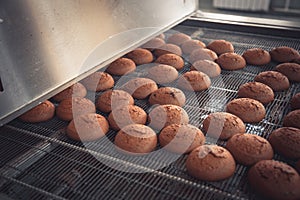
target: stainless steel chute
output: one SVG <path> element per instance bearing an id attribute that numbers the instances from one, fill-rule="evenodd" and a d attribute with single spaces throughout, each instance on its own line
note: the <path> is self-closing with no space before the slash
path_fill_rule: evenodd
<path id="1" fill-rule="evenodd" d="M 64 1 L 56 0 L 47 2 L 34 0 L 14 1 L 0 1 L 0 74 L 4 91 L 0 93 L 1 108 L 0 113 L 0 126 L 6 123 L 40 102 L 50 97 L 79 80 L 104 66 L 154 36 L 173 26 L 186 18 L 198 8 L 195 0 L 169 0 L 163 1 L 155 0 L 151 1 L 143 0 L 115 1 L 94 0 Z M 86 62 L 92 52 L 98 54 Z"/>

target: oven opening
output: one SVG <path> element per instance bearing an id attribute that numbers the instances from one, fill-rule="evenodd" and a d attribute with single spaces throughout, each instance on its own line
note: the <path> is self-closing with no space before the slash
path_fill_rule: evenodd
<path id="1" fill-rule="evenodd" d="M 3 92 L 4 90 L 1 79 L 1 76 L 0 78 L 0 92 Z"/>

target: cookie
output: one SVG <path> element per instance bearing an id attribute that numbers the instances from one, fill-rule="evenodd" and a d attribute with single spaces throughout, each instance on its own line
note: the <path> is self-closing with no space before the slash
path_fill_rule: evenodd
<path id="1" fill-rule="evenodd" d="M 248 123 L 257 123 L 264 119 L 266 112 L 265 108 L 263 105 L 263 104 L 256 100 L 248 98 L 238 98 L 240 99 L 235 99 L 229 102 L 226 106 L 226 112 L 232 113 L 233 114 L 239 117 L 243 122 Z"/>
<path id="2" fill-rule="evenodd" d="M 283 119 L 283 126 L 286 127 L 294 127 L 300 129 L 300 110 L 296 110 L 289 112 Z"/>
<path id="3" fill-rule="evenodd" d="M 165 34 L 163 33 L 160 34 L 155 37 L 157 38 L 161 38 L 159 39 L 165 40 Z"/>
<path id="4" fill-rule="evenodd" d="M 291 61 L 291 62 L 295 63 L 300 64 L 300 54 L 299 56 Z"/>
<path id="5" fill-rule="evenodd" d="M 283 63 L 278 65 L 277 65 L 275 69 L 279 72 L 285 75 L 289 80 L 289 81 L 296 82 L 300 82 L 300 64 L 294 63 Z"/>
<path id="6" fill-rule="evenodd" d="M 265 71 L 260 73 L 256 76 L 255 76 L 254 80 L 258 82 L 264 83 L 264 84 L 269 86 L 274 91 L 281 91 L 289 89 L 290 86 L 288 78 L 286 76 L 279 72 L 273 71 Z"/>
<path id="7" fill-rule="evenodd" d="M 235 53 L 225 53 L 221 55 L 220 55 L 218 59 L 216 61 L 220 66 L 222 69 L 227 70 L 237 70 L 242 69 L 246 66 L 246 62 L 244 58 L 241 56 Z"/>
<path id="8" fill-rule="evenodd" d="M 189 57 L 189 62 L 192 63 L 193 63 L 199 60 L 209 60 L 214 61 L 218 58 L 217 54 L 213 51 L 209 49 L 205 48 L 199 48 L 191 52 L 190 56 Z"/>
<path id="9" fill-rule="evenodd" d="M 209 77 L 205 73 L 198 71 L 191 71 L 185 73 L 178 79 L 177 86 L 182 89 L 185 90 L 192 91 L 196 91 L 194 92 L 205 90 L 209 88 L 211 84 L 211 81 Z"/>
<path id="10" fill-rule="evenodd" d="M 283 199 L 300 199 L 300 180 L 299 175 L 295 169 L 285 163 L 273 160 L 263 160 L 258 162 L 253 166 L 249 169 L 247 178 L 250 185 L 254 190 L 265 198 L 282 200 Z"/>
<path id="11" fill-rule="evenodd" d="M 203 145 L 205 142 L 205 137 L 202 132 L 201 130 L 200 130 L 196 127 L 192 125 L 186 124 L 173 124 L 166 127 L 160 132 L 159 137 L 159 142 L 162 147 L 167 150 L 172 152 L 181 154 L 190 152 L 197 147 Z"/>
<path id="12" fill-rule="evenodd" d="M 157 37 L 155 38 L 154 38 L 150 40 L 143 45 L 142 44 L 142 48 L 146 49 L 150 51 L 152 51 L 159 48 L 160 47 L 165 44 L 165 41 L 162 39 Z"/>
<path id="13" fill-rule="evenodd" d="M 300 160 L 298 160 L 295 165 L 295 168 L 298 172 L 300 175 Z"/>
<path id="14" fill-rule="evenodd" d="M 265 139 L 264 138 L 257 135 L 251 134 L 235 134 L 227 141 L 226 146 L 226 147 L 230 152 L 233 156 L 236 161 L 237 162 L 243 165 L 249 166 L 254 164 L 262 160 L 270 160 L 272 159 L 274 154 L 273 151 L 271 144 Z"/>
<path id="15" fill-rule="evenodd" d="M 173 67 L 169 65 L 162 64 L 158 64 L 152 67 L 147 70 L 147 77 L 155 81 L 156 83 L 161 84 L 165 84 L 170 83 L 176 80 L 178 76 L 178 74 L 177 70 Z"/>
<path id="16" fill-rule="evenodd" d="M 161 105 L 169 104 L 176 105 L 182 107 L 183 107 L 186 101 L 186 98 L 184 93 L 180 90 L 176 88 L 170 87 L 162 87 L 152 93 L 149 98 L 149 101 L 150 105 L 158 104 Z"/>
<path id="17" fill-rule="evenodd" d="M 181 44 L 181 48 L 184 54 L 188 55 L 192 53 L 195 50 L 199 48 L 204 48 L 206 47 L 205 43 L 202 42 L 202 41 L 194 39 L 193 39 L 185 41 Z"/>
<path id="18" fill-rule="evenodd" d="M 53 100 L 57 102 L 60 102 L 65 99 L 73 97 L 80 97 L 82 98 L 86 96 L 87 92 L 86 88 L 80 83 L 76 83 L 71 86 L 67 88 L 59 93 L 52 97 Z"/>
<path id="19" fill-rule="evenodd" d="M 139 99 L 144 99 L 148 97 L 151 93 L 158 89 L 158 87 L 156 83 L 152 80 L 147 78 L 135 78 L 130 80 L 121 87 L 122 90 L 124 90 L 133 96 L 134 98 Z M 177 72 L 173 67 L 170 68 L 172 68 Z"/>
<path id="20" fill-rule="evenodd" d="M 296 59 L 300 56 L 298 51 L 293 48 L 285 46 L 279 46 L 281 47 L 277 47 L 271 50 L 270 53 L 272 60 L 282 63 L 286 62 L 290 62 Z"/>
<path id="21" fill-rule="evenodd" d="M 128 93 L 126 91 L 120 90 L 109 90 L 107 91 L 106 91 L 99 96 L 96 102 L 96 108 L 103 112 L 107 112 L 105 113 L 111 112 L 112 108 L 115 108 L 119 106 L 133 105 L 134 104 L 134 100 L 132 96 Z"/>
<path id="22" fill-rule="evenodd" d="M 273 101 L 274 99 L 274 94 L 273 89 L 268 86 L 262 83 L 258 82 L 247 82 L 249 83 L 242 84 L 239 88 L 237 94 L 238 97 L 243 98 L 249 98 L 254 99 L 261 102 L 263 104 L 267 104 Z"/>
<path id="23" fill-rule="evenodd" d="M 143 155 L 149 153 L 155 149 L 157 144 L 157 138 L 156 134 L 152 129 L 147 126 L 139 124 L 131 124 L 122 128 L 117 134 L 115 138 L 114 143 L 116 145 L 117 149 L 123 153 L 131 155 Z"/>
<path id="24" fill-rule="evenodd" d="M 208 60 L 199 60 L 195 62 L 194 62 L 191 67 L 190 70 L 195 71 L 193 70 L 200 71 L 206 74 L 211 78 L 213 78 L 219 76 L 221 74 L 221 70 L 220 66 L 216 63 L 212 61 Z"/>
<path id="25" fill-rule="evenodd" d="M 271 57 L 268 51 L 264 50 L 260 48 L 253 48 L 245 51 L 242 55 L 244 59 L 245 59 L 247 64 L 252 65 L 265 65 L 271 62 Z"/>
<path id="26" fill-rule="evenodd" d="M 79 116 L 74 118 L 68 125 L 66 130 L 67 136 L 74 140 L 86 142 L 87 141 L 93 141 L 99 139 L 105 135 L 108 131 L 109 130 L 109 126 L 108 122 L 104 116 L 94 113 L 90 113 L 88 114 L 81 115 Z"/>
<path id="27" fill-rule="evenodd" d="M 182 51 L 180 47 L 174 44 L 167 43 L 154 50 L 154 52 L 153 52 L 156 57 L 158 57 L 164 54 L 175 54 L 180 56 L 182 55 Z"/>
<path id="28" fill-rule="evenodd" d="M 110 128 L 117 131 L 124 127 L 125 126 L 131 124 L 146 124 L 147 120 L 147 113 L 141 108 L 135 105 L 129 105 L 125 106 L 120 106 L 111 110 L 113 111 L 109 114 L 108 119 L 110 126 Z"/>
<path id="29" fill-rule="evenodd" d="M 167 39 L 167 43 L 169 43 L 174 44 L 179 46 L 184 42 L 191 39 L 192 38 L 188 35 L 183 33 L 177 33 L 170 35 Z"/>
<path id="30" fill-rule="evenodd" d="M 133 60 L 136 65 L 140 65 L 150 63 L 153 61 L 153 57 L 152 53 L 148 50 L 146 49 L 138 48 L 126 54 L 126 57 L 132 60 Z"/>
<path id="31" fill-rule="evenodd" d="M 300 142 L 299 144 L 300 138 L 300 129 L 291 127 L 284 127 L 276 129 L 272 132 L 268 139 L 275 151 L 284 156 L 290 159 L 300 159 Z"/>
<path id="32" fill-rule="evenodd" d="M 34 123 L 42 122 L 47 121 L 54 117 L 55 112 L 55 108 L 54 104 L 47 100 L 46 100 L 23 114 L 20 117 L 19 115 L 19 119 L 25 122 Z"/>
<path id="33" fill-rule="evenodd" d="M 218 55 L 220 55 L 224 53 L 232 53 L 234 52 L 234 48 L 231 42 L 224 40 L 215 40 L 211 42 L 207 45 L 207 48 L 213 51 Z"/>
<path id="34" fill-rule="evenodd" d="M 292 98 L 290 102 L 291 109 L 293 110 L 300 109 L 300 92 L 296 94 L 292 97 Z"/>
<path id="35" fill-rule="evenodd" d="M 226 179 L 232 176 L 234 173 L 236 166 L 235 162 L 232 156 L 229 151 L 222 147 L 215 145 L 202 145 L 193 150 L 189 155 L 186 161 L 186 167 L 189 174 L 194 177 L 200 180 L 207 181 L 218 181 Z"/>
<path id="36" fill-rule="evenodd" d="M 105 72 L 96 72 L 82 80 L 81 81 L 81 82 L 88 90 L 97 92 L 99 91 L 103 91 L 112 88 L 114 85 L 114 80 L 111 75 Z"/>
<path id="37" fill-rule="evenodd" d="M 150 112 L 148 116 L 149 126 L 150 126 L 155 129 L 160 130 L 167 126 L 171 125 L 172 124 L 188 124 L 189 120 L 189 119 L 188 115 L 184 109 L 178 106 L 174 105 L 168 105 L 160 105 L 153 108 Z"/>
<path id="38" fill-rule="evenodd" d="M 123 75 L 130 73 L 134 71 L 135 71 L 136 67 L 135 63 L 130 59 L 126 58 L 119 58 L 113 62 L 106 68 L 106 72 L 112 75 L 120 76 Z"/>
<path id="39" fill-rule="evenodd" d="M 179 56 L 175 54 L 164 54 L 157 58 L 156 63 L 164 64 L 172 66 L 177 70 L 179 70 L 183 69 L 184 65 L 184 60 Z"/>
<path id="40" fill-rule="evenodd" d="M 79 116 L 80 115 L 91 113 L 95 113 L 96 111 L 96 109 L 94 103 L 88 99 L 84 98 L 77 97 L 73 97 L 73 98 L 64 99 L 64 100 L 60 102 L 60 103 L 56 108 L 56 115 L 61 119 L 66 121 L 70 121 L 75 117 Z"/>
<path id="41" fill-rule="evenodd" d="M 208 115 L 203 122 L 203 129 L 206 133 L 207 136 L 224 140 L 228 139 L 234 135 L 240 133 L 245 133 L 246 129 L 245 125 L 242 120 L 238 117 L 232 114 L 224 112 L 216 112 Z"/>

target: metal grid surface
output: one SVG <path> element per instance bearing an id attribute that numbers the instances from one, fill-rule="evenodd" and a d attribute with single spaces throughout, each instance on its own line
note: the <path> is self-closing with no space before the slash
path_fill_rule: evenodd
<path id="1" fill-rule="evenodd" d="M 212 182 L 207 182 L 196 180 L 188 175 L 185 168 L 186 155 L 182 155 L 174 162 L 166 166 L 161 160 L 152 156 L 151 159 L 144 157 L 130 157 L 122 155 L 110 148 L 106 140 L 102 139 L 84 144 L 70 140 L 66 136 L 64 130 L 67 123 L 55 117 L 47 122 L 34 124 L 24 123 L 17 119 L 0 129 L 0 193 L 13 199 L 259 199 L 248 186 L 246 179 L 247 168 L 238 164 L 234 176 L 224 181 Z M 190 123 L 201 128 L 202 122 L 210 112 L 223 111 L 227 102 L 235 98 L 239 85 L 253 80 L 254 76 L 262 71 L 271 70 L 275 67 L 277 63 L 271 63 L 266 66 L 260 67 L 248 65 L 245 69 L 236 71 L 223 71 L 220 77 L 212 79 L 212 86 L 208 90 L 196 93 L 186 92 L 187 102 L 184 108 L 190 116 Z M 249 48 L 258 47 L 268 50 L 278 46 L 290 46 L 300 51 L 300 40 L 244 33 L 226 31 L 215 29 L 191 27 L 179 25 L 165 34 L 170 34 L 177 31 L 186 33 L 206 43 L 216 39 L 224 39 L 233 43 L 236 53 L 241 54 Z M 300 84 L 293 83 L 288 91 L 275 93 L 275 100 L 270 104 L 266 106 L 267 114 L 264 120 L 256 124 L 246 124 L 247 132 L 267 138 L 271 131 L 281 126 L 282 118 L 289 110 L 289 100 L 295 93 L 300 92 Z M 122 171 L 109 167 L 113 165 L 138 171 L 144 171 L 144 173 L 131 173 Z M 150 106 L 143 100 L 136 100 L 135 104 L 149 112 Z M 136 71 L 129 76 L 143 76 L 143 67 L 138 66 Z M 113 141 L 116 132 L 110 131 L 107 135 L 108 140 Z M 164 151 L 161 155 L 167 164 L 170 153 Z M 295 164 L 275 154 L 275 159 L 285 161 L 292 165 Z M 190 66 L 186 58 L 186 66 L 180 73 L 186 72 Z M 116 89 L 121 82 L 118 77 L 115 77 Z M 212 139 L 207 138 L 207 143 L 217 142 Z M 89 93 L 89 97 L 93 99 L 96 94 Z M 217 141 L 220 146 L 226 142 Z M 121 77 L 125 80 L 131 77 Z M 96 97 L 101 94 L 97 92 Z"/>

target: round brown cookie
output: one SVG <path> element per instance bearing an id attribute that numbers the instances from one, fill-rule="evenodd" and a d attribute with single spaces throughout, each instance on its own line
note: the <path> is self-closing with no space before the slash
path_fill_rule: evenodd
<path id="1" fill-rule="evenodd" d="M 189 120 L 189 117 L 185 110 L 179 106 L 167 104 L 168 105 L 160 105 L 151 110 L 148 116 L 149 126 L 153 127 L 155 129 L 160 130 L 167 126 L 171 125 L 172 124 L 188 124 Z"/>
<path id="2" fill-rule="evenodd" d="M 130 94 L 135 98 L 138 99 L 143 99 L 147 97 L 153 92 L 157 90 L 158 88 L 157 84 L 152 80 L 147 78 L 136 78 L 130 80 L 122 86 L 122 89 L 129 93 Z M 170 68 L 172 68 L 177 72 L 173 67 Z"/>
<path id="3" fill-rule="evenodd" d="M 220 66 L 216 63 L 212 61 L 208 60 L 199 60 L 195 62 L 194 62 L 191 67 L 190 69 L 193 70 L 200 71 L 206 74 L 211 78 L 213 78 L 219 76 L 221 74 L 221 70 Z"/>
<path id="4" fill-rule="evenodd" d="M 290 100 L 291 109 L 293 110 L 300 109 L 300 92 L 298 93 L 292 97 L 291 102 Z"/>
<path id="5" fill-rule="evenodd" d="M 296 110 L 289 112 L 283 119 L 283 126 L 288 127 L 294 127 L 300 129 L 300 110 Z"/>
<path id="6" fill-rule="evenodd" d="M 279 46 L 281 47 L 277 47 L 271 50 L 270 53 L 272 60 L 283 63 L 284 62 L 290 62 L 296 59 L 300 56 L 298 51 L 293 48 L 285 46 Z"/>
<path id="7" fill-rule="evenodd" d="M 295 167 L 299 174 L 300 174 L 300 160 L 298 160 L 295 165 Z"/>
<path id="8" fill-rule="evenodd" d="M 247 98 L 238 98 L 240 99 L 235 99 L 229 102 L 226 106 L 226 111 L 235 115 L 242 119 L 244 123 L 255 123 L 259 122 L 265 117 L 266 113 L 265 107 L 258 101 L 253 99 Z"/>
<path id="9" fill-rule="evenodd" d="M 178 80 L 177 84 L 179 88 L 186 90 L 193 91 L 200 91 L 205 90 L 209 88 L 211 84 L 211 81 L 209 77 L 205 73 L 198 71 L 190 71 L 185 73 L 178 79 Z"/>
<path id="10" fill-rule="evenodd" d="M 217 54 L 220 55 L 224 53 L 232 53 L 234 52 L 234 48 L 231 42 L 224 40 L 215 40 L 211 42 L 207 45 L 207 48 L 212 50 L 213 51 Z"/>
<path id="11" fill-rule="evenodd" d="M 273 160 L 263 160 L 258 162 L 249 169 L 248 176 L 248 180 L 250 185 L 256 192 L 269 199 L 275 199 L 279 200 L 288 199 L 295 199 L 295 200 L 300 198 L 300 180 L 299 175 L 295 169 L 285 163 Z"/>
<path id="12" fill-rule="evenodd" d="M 218 181 L 226 179 L 232 176 L 234 173 L 236 166 L 235 162 L 232 156 L 229 151 L 222 147 L 215 145 L 202 145 L 193 150 L 189 155 L 186 161 L 186 167 L 189 174 L 194 177 L 201 180 L 206 181 Z"/>
<path id="13" fill-rule="evenodd" d="M 152 105 L 157 104 L 162 105 L 169 104 L 176 105 L 182 107 L 183 107 L 186 101 L 186 98 L 184 93 L 180 90 L 176 88 L 170 87 L 162 87 L 152 93 L 149 98 L 149 103 Z"/>
<path id="14" fill-rule="evenodd" d="M 179 70 L 183 69 L 184 65 L 184 60 L 179 56 L 175 54 L 164 54 L 157 58 L 156 63 L 164 64 L 172 66 L 176 69 Z"/>
<path id="15" fill-rule="evenodd" d="M 291 61 L 291 62 L 295 63 L 300 64 L 300 54 L 299 56 Z"/>
<path id="16" fill-rule="evenodd" d="M 134 100 L 132 96 L 130 94 L 125 91 L 121 90 L 109 90 L 107 91 L 106 91 L 99 96 L 96 103 L 96 108 L 103 112 L 107 112 L 105 113 L 111 112 L 112 108 L 115 108 L 119 106 L 133 105 L 134 104 Z"/>
<path id="17" fill-rule="evenodd" d="M 111 75 L 105 72 L 96 72 L 82 80 L 81 81 L 81 82 L 88 90 L 97 92 L 99 91 L 103 91 L 112 88 L 114 85 L 114 80 Z"/>
<path id="18" fill-rule="evenodd" d="M 157 37 L 155 38 L 154 38 L 150 40 L 143 45 L 142 44 L 142 48 L 147 49 L 151 51 L 152 51 L 160 47 L 165 44 L 165 41 L 162 39 Z"/>
<path id="19" fill-rule="evenodd" d="M 180 47 L 174 44 L 167 43 L 154 50 L 154 52 L 153 52 L 156 57 L 158 57 L 164 54 L 175 54 L 180 56 L 182 55 L 182 51 Z"/>
<path id="20" fill-rule="evenodd" d="M 163 33 L 160 34 L 155 37 L 157 38 L 161 38 L 159 39 L 165 40 L 165 34 Z"/>
<path id="21" fill-rule="evenodd" d="M 276 66 L 276 71 L 278 71 L 286 76 L 289 80 L 290 81 L 296 82 L 300 82 L 300 65 L 296 63 L 283 63 Z"/>
<path id="22" fill-rule="evenodd" d="M 106 72 L 112 75 L 116 75 L 119 76 L 127 74 L 131 72 L 135 71 L 136 67 L 135 63 L 130 59 L 126 58 L 119 58 L 113 62 L 106 68 Z"/>
<path id="23" fill-rule="evenodd" d="M 111 110 L 113 111 L 109 114 L 108 119 L 110 126 L 112 129 L 117 131 L 124 127 L 125 126 L 131 124 L 146 124 L 147 120 L 147 113 L 141 108 L 135 105 L 128 105 L 124 106 L 120 106 Z"/>
<path id="24" fill-rule="evenodd" d="M 258 82 L 249 82 L 240 86 L 239 89 L 237 93 L 238 97 L 243 98 L 249 98 L 257 100 L 264 104 L 267 104 L 273 101 L 274 99 L 274 93 L 272 89 L 268 86 L 262 83 Z"/>
<path id="25" fill-rule="evenodd" d="M 138 48 L 126 54 L 126 57 L 132 60 L 133 60 L 136 65 L 140 65 L 150 63 L 153 61 L 153 57 L 152 53 L 148 50 L 146 49 Z"/>
<path id="26" fill-rule="evenodd" d="M 61 119 L 66 121 L 70 121 L 75 117 L 79 116 L 80 115 L 91 113 L 95 113 L 96 111 L 96 109 L 94 103 L 88 99 L 84 98 L 74 97 L 73 98 L 69 98 L 62 101 L 60 103 L 56 108 L 56 115 Z"/>
<path id="27" fill-rule="evenodd" d="M 191 52 L 190 56 L 189 57 L 189 62 L 192 63 L 193 63 L 199 60 L 209 60 L 214 61 L 218 58 L 217 54 L 213 51 L 209 49 L 205 48 L 199 48 Z"/>
<path id="28" fill-rule="evenodd" d="M 178 74 L 177 70 L 173 67 L 169 65 L 162 64 L 158 64 L 158 65 L 152 67 L 147 70 L 147 77 L 153 80 L 157 83 L 160 84 L 164 84 L 172 82 L 177 79 L 178 75 Z"/>
<path id="29" fill-rule="evenodd" d="M 193 51 L 199 48 L 204 48 L 206 47 L 205 43 L 202 42 L 202 41 L 194 39 L 193 39 L 185 41 L 181 44 L 181 48 L 183 52 L 183 53 L 188 55 L 192 53 L 192 51 Z"/>
<path id="30" fill-rule="evenodd" d="M 248 64 L 253 65 L 265 65 L 271 62 L 271 57 L 268 51 L 264 50 L 260 48 L 253 48 L 245 51 L 242 56 L 246 61 Z"/>
<path id="31" fill-rule="evenodd" d="M 135 155 L 143 155 L 149 153 L 155 149 L 157 144 L 157 138 L 156 134 L 152 129 L 147 126 L 139 124 L 131 124 L 122 128 L 117 134 L 115 138 L 114 143 L 119 151 L 126 154 Z"/>
<path id="32" fill-rule="evenodd" d="M 192 125 L 186 124 L 173 124 L 166 127 L 160 132 L 159 137 L 159 142 L 161 146 L 165 149 L 172 152 L 181 154 L 184 153 L 188 153 L 197 147 L 203 145 L 205 142 L 205 137 L 202 132 L 201 130 L 200 130 L 196 127 Z"/>
<path id="33" fill-rule="evenodd" d="M 284 156 L 290 159 L 300 159 L 300 142 L 299 144 L 300 138 L 300 129 L 291 127 L 283 127 L 277 129 L 273 131 L 269 137 L 269 140 L 275 151 Z"/>
<path id="34" fill-rule="evenodd" d="M 176 33 L 171 35 L 167 38 L 167 42 L 173 44 L 180 46 L 182 43 L 186 41 L 191 39 L 192 38 L 188 35 L 183 33 Z"/>
<path id="35" fill-rule="evenodd" d="M 221 55 L 220 55 L 218 59 L 216 61 L 220 66 L 222 69 L 229 70 L 237 70 L 242 69 L 246 66 L 246 62 L 244 58 L 241 56 L 235 53 L 225 53 Z"/>
<path id="36" fill-rule="evenodd" d="M 263 83 L 267 85 L 275 91 L 280 91 L 289 89 L 289 85 L 290 86 L 288 78 L 286 76 L 279 72 L 273 71 L 266 71 L 259 73 L 254 79 L 255 81 Z"/>
<path id="37" fill-rule="evenodd" d="M 224 112 L 215 112 L 217 113 L 212 113 L 207 116 L 203 122 L 203 128 L 206 133 L 207 136 L 215 138 L 219 138 L 223 140 L 229 139 L 231 137 L 236 134 L 241 133 L 245 133 L 246 129 L 245 125 L 242 120 L 238 117 L 232 114 Z"/>
<path id="38" fill-rule="evenodd" d="M 39 122 L 43 122 L 49 120 L 54 117 L 55 112 L 55 108 L 54 104 L 47 100 L 46 100 L 23 114 L 20 117 L 19 115 L 19 119 L 25 122 L 35 123 Z"/>
<path id="39" fill-rule="evenodd" d="M 109 125 L 107 120 L 106 119 L 106 118 L 101 115 L 94 113 L 91 113 L 82 115 L 76 117 L 71 121 L 67 127 L 66 132 L 68 136 L 69 137 L 74 140 L 81 141 L 93 141 L 98 139 L 102 137 L 107 133 L 109 129 Z"/>
<path id="40" fill-rule="evenodd" d="M 80 97 L 82 98 L 86 96 L 87 92 L 86 88 L 80 83 L 75 83 L 75 84 L 69 87 L 52 97 L 52 99 L 58 102 L 59 102 L 67 98 L 76 97 Z"/>
<path id="41" fill-rule="evenodd" d="M 265 139 L 264 138 L 257 135 L 249 134 L 236 134 L 231 137 L 226 143 L 226 147 L 230 152 L 233 156 L 236 161 L 241 164 L 246 166 L 255 164 L 259 161 L 264 160 L 270 160 L 272 159 L 274 154 L 273 151 L 271 144 Z"/>

